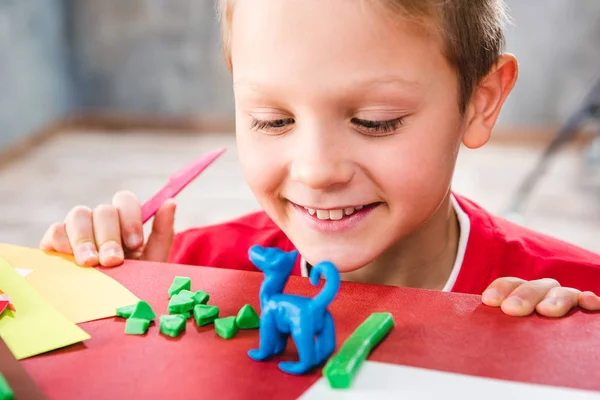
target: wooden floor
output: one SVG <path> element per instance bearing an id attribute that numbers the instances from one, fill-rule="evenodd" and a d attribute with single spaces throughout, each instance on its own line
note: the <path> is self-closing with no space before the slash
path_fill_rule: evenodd
<path id="1" fill-rule="evenodd" d="M 44 231 L 53 222 L 62 220 L 70 208 L 78 204 L 93 206 L 110 201 L 113 193 L 122 189 L 132 190 L 141 199 L 146 199 L 159 189 L 173 171 L 199 155 L 220 146 L 228 146 L 229 150 L 219 160 L 178 196 L 177 229 L 219 222 L 258 209 L 258 205 L 245 185 L 237 163 L 234 136 L 225 134 L 191 136 L 167 132 L 163 134 L 138 132 L 111 133 L 101 132 L 68 132 L 56 137 L 0 171 L 0 242 L 31 246 L 37 246 Z M 522 224 L 600 253 L 600 167 L 590 168 L 578 149 L 567 149 L 557 157 L 527 205 Z M 503 213 L 516 187 L 525 173 L 531 168 L 540 152 L 540 148 L 489 145 L 483 149 L 474 151 L 463 149 L 455 173 L 454 190 L 471 198 L 494 213 Z"/>

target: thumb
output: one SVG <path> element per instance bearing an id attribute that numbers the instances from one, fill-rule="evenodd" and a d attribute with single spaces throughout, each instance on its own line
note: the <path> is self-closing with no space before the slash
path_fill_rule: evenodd
<path id="1" fill-rule="evenodd" d="M 140 259 L 146 261 L 167 262 L 174 236 L 174 222 L 176 207 L 176 202 L 172 199 L 167 199 L 155 214 L 152 227 L 152 231 L 145 246 L 144 251 Z"/>

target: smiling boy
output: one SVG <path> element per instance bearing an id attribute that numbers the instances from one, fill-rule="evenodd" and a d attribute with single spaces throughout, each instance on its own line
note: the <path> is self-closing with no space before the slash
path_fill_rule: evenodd
<path id="1" fill-rule="evenodd" d="M 295 273 L 305 275 L 310 265 L 326 259 L 336 263 L 344 280 L 481 294 L 486 305 L 499 306 L 510 315 L 526 315 L 536 311 L 547 316 L 563 316 L 575 305 L 591 310 L 600 310 L 600 300 L 593 292 L 600 293 L 600 256 L 499 219 L 451 190 L 452 175 L 461 144 L 473 149 L 483 146 L 489 139 L 503 104 L 517 79 L 518 63 L 512 55 L 503 53 L 504 6 L 500 0 L 327 0 L 224 0 L 220 2 L 225 56 L 232 73 L 236 113 L 236 137 L 243 176 L 264 210 L 226 223 L 173 233 L 175 205 L 169 200 L 156 215 L 148 243 L 143 242 L 140 203 L 131 192 L 117 192 L 111 205 L 94 208 L 76 206 L 62 223 L 52 225 L 42 240 L 41 248 L 74 254 L 79 264 L 115 266 L 126 257 L 228 268 L 255 269 L 248 260 L 247 249 L 254 244 L 299 250 L 301 255 Z"/>

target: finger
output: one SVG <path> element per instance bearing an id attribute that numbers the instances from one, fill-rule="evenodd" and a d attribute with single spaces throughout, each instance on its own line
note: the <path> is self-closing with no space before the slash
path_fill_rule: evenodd
<path id="1" fill-rule="evenodd" d="M 76 261 L 79 265 L 94 266 L 98 264 L 98 254 L 94 239 L 92 216 L 92 211 L 88 208 L 83 206 L 79 206 L 72 209 L 67 215 L 65 222 L 65 229 Z"/>
<path id="2" fill-rule="evenodd" d="M 539 302 L 535 308 L 539 314 L 548 317 L 561 317 L 565 315 L 574 307 L 578 305 L 580 291 L 572 288 L 560 287 L 554 287 L 548 291 L 548 292 L 541 302 Z"/>
<path id="3" fill-rule="evenodd" d="M 482 302 L 489 306 L 496 307 L 500 307 L 503 301 L 518 287 L 526 282 L 525 280 L 513 277 L 504 277 L 495 279 L 482 294 Z"/>
<path id="4" fill-rule="evenodd" d="M 115 207 L 107 205 L 102 205 L 95 208 L 93 212 L 93 227 L 96 245 L 99 251 L 99 264 L 106 267 L 111 267 L 119 265 L 124 261 L 124 252 L 122 248 L 120 225 L 118 212 Z"/>
<path id="5" fill-rule="evenodd" d="M 133 193 L 126 191 L 121 191 L 116 193 L 112 201 L 113 206 L 117 208 L 119 216 L 121 233 L 123 242 L 128 250 L 136 250 L 141 248 L 144 242 L 143 238 L 142 215 L 141 205 L 137 198 Z"/>
<path id="6" fill-rule="evenodd" d="M 531 314 L 535 309 L 537 305 L 546 295 L 552 288 L 561 286 L 555 279 L 540 279 L 538 280 L 529 281 L 517 287 L 502 303 L 501 308 L 505 314 L 516 316 L 525 316 Z"/>
<path id="7" fill-rule="evenodd" d="M 171 199 L 165 202 L 158 210 L 154 217 L 152 231 L 149 237 L 142 256 L 141 259 L 151 261 L 164 262 L 168 260 L 169 255 L 174 236 L 174 216 L 176 208 L 175 202 Z"/>
<path id="8" fill-rule="evenodd" d="M 64 223 L 56 223 L 51 225 L 45 233 L 41 240 L 40 245 L 40 249 L 46 251 L 55 251 L 66 254 L 72 254 L 73 251 L 69 242 Z"/>
<path id="9" fill-rule="evenodd" d="M 580 293 L 578 300 L 578 305 L 582 308 L 589 311 L 600 311 L 600 297 L 593 293 L 594 292 L 587 291 Z"/>

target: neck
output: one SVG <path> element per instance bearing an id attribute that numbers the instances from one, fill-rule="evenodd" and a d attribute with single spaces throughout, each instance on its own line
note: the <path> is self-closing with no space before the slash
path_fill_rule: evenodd
<path id="1" fill-rule="evenodd" d="M 453 267 L 457 255 L 460 232 L 458 218 L 450 200 L 450 194 L 448 194 L 435 214 L 412 235 L 398 243 L 388 250 L 377 259 L 363 268 L 343 274 L 343 280 L 407 287 L 441 290 L 448 279 Z"/>

